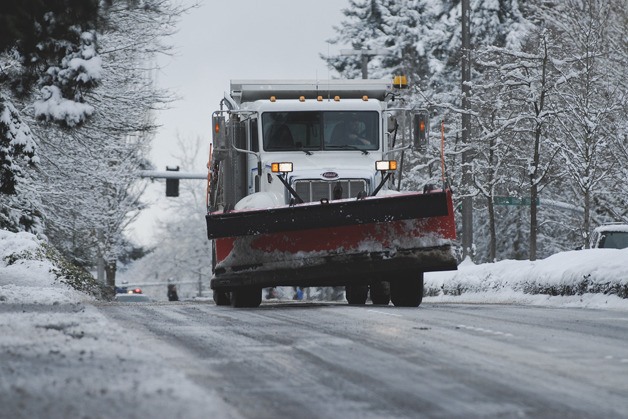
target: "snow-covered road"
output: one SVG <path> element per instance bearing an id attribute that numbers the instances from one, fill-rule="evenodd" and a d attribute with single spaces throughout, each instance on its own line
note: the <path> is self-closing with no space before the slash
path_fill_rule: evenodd
<path id="1" fill-rule="evenodd" d="M 22 316 L 36 316 L 32 330 L 11 329 L 12 339 L 4 338 L 0 361 L 0 400 L 3 417 L 56 417 L 255 418 L 510 417 L 624 417 L 628 405 L 628 311 L 508 305 L 424 303 L 418 310 L 371 305 L 356 307 L 340 303 L 264 303 L 259 309 L 239 310 L 203 302 L 159 303 L 141 304 L 96 303 L 46 306 L 2 305 L 2 327 L 6 333 L 8 320 Z"/>
<path id="2" fill-rule="evenodd" d="M 418 309 L 377 306 L 349 306 L 344 303 L 264 302 L 259 309 L 240 310 L 215 306 L 211 301 L 155 302 L 141 305 L 100 302 L 56 279 L 50 262 L 39 257 L 35 238 L 25 233 L 14 234 L 0 231 L 0 418 L 229 418 L 510 417 L 626 417 L 628 399 L 628 300 L 600 292 L 557 297 L 524 293 L 539 284 L 554 290 L 580 289 L 595 290 L 606 282 L 613 291 L 625 293 L 628 279 L 627 249 L 611 252 L 566 252 L 538 262 L 506 261 L 493 264 L 460 266 L 457 272 L 425 275 L 430 295 Z"/>

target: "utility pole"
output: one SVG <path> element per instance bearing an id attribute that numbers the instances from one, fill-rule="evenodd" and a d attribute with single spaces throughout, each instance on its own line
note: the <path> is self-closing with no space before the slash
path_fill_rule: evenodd
<path id="1" fill-rule="evenodd" d="M 365 49 L 360 50 L 340 50 L 341 55 L 352 56 L 361 56 L 362 75 L 362 79 L 368 79 L 368 62 L 371 57 L 378 55 L 387 55 L 391 52 L 385 49 L 377 49 L 373 50 Z"/>
<path id="2" fill-rule="evenodd" d="M 462 73 L 462 106 L 463 110 L 462 119 L 462 145 L 464 149 L 462 155 L 462 180 L 463 190 L 466 196 L 462 198 L 462 235 L 463 257 L 469 257 L 473 258 L 473 200 L 470 194 L 472 182 L 472 175 L 471 168 L 473 157 L 472 151 L 470 149 L 470 117 L 469 113 L 470 107 L 470 88 L 469 83 L 471 79 L 471 57 L 470 34 L 470 13 L 469 0 L 461 0 L 462 16 L 462 49 L 461 53 Z"/>

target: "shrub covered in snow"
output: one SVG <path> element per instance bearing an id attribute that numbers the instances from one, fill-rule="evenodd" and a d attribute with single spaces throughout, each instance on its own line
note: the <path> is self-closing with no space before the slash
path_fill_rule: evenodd
<path id="1" fill-rule="evenodd" d="M 70 263 L 55 249 L 43 240 L 39 239 L 32 234 L 23 232 L 15 233 L 0 229 L 0 300 L 24 301 L 25 297 L 29 302 L 35 296 L 34 301 L 45 302 L 52 298 L 56 301 L 68 299 L 72 301 L 93 298 L 103 298 L 108 297 L 111 291 L 99 285 L 90 273 Z"/>
<path id="2" fill-rule="evenodd" d="M 460 295 L 464 293 L 477 293 L 508 290 L 530 294 L 544 294 L 552 296 L 563 296 L 580 295 L 588 293 L 598 293 L 617 296 L 621 298 L 628 298 L 628 249 L 590 249 L 557 253 L 545 259 L 532 262 L 528 261 L 505 260 L 500 262 L 476 265 L 466 259 L 459 267 L 457 271 L 427 273 L 425 279 L 425 292 L 426 296 L 451 295 Z"/>

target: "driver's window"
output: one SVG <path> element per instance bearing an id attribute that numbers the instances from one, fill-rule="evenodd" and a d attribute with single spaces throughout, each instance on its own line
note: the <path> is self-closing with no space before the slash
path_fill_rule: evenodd
<path id="1" fill-rule="evenodd" d="M 250 132 L 250 150 L 254 152 L 258 152 L 259 150 L 258 124 L 258 120 L 256 119 L 252 119 L 249 126 Z"/>

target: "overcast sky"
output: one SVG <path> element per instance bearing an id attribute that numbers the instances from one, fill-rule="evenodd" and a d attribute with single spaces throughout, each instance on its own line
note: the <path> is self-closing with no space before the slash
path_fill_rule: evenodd
<path id="1" fill-rule="evenodd" d="M 326 41 L 336 35 L 333 26 L 339 25 L 343 18 L 342 9 L 347 6 L 347 0 L 202 0 L 202 5 L 182 17 L 178 33 L 169 40 L 175 48 L 175 56 L 163 57 L 159 60 L 163 68 L 156 75 L 158 85 L 171 89 L 180 97 L 168 110 L 158 112 L 157 119 L 161 126 L 153 143 L 151 158 L 158 170 L 164 170 L 166 165 L 176 165 L 177 135 L 186 139 L 200 137 L 208 148 L 211 137 L 211 113 L 217 110 L 231 79 L 326 79 L 333 75 L 319 54 L 338 54 L 343 46 L 329 45 Z M 150 186 L 146 199 L 152 204 L 134 225 L 131 236 L 143 244 L 150 244 L 156 218 L 162 217 L 165 199 L 165 187 L 162 181 Z M 204 172 L 206 160 L 202 158 L 198 167 L 182 168 L 182 170 Z M 182 0 L 189 3 L 193 0 Z"/>

